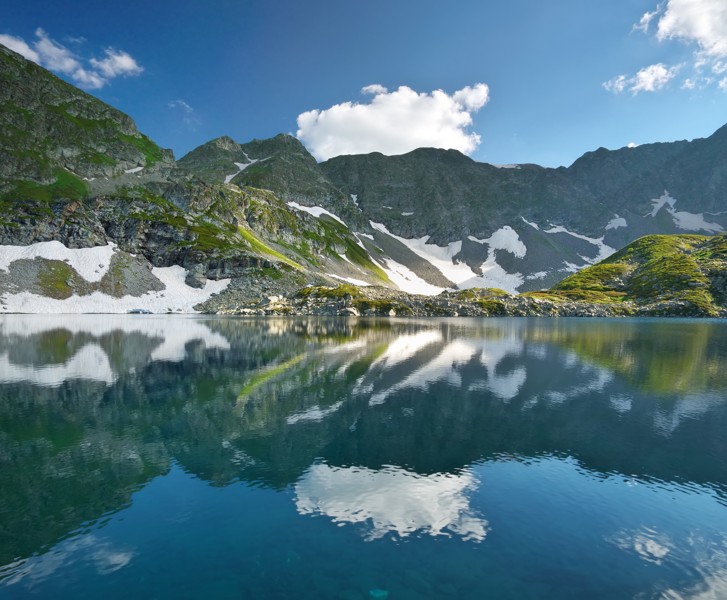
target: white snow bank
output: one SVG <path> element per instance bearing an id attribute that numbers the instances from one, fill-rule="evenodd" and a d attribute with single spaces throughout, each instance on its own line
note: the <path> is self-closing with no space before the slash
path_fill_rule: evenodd
<path id="1" fill-rule="evenodd" d="M 655 217 L 661 208 L 667 205 L 673 209 L 674 204 L 676 201 L 676 199 L 672 198 L 666 190 L 665 190 L 661 197 L 651 200 L 653 207 L 650 216 Z"/>
<path id="2" fill-rule="evenodd" d="M 195 313 L 193 306 L 210 298 L 213 294 L 220 293 L 229 285 L 230 279 L 216 281 L 208 280 L 203 289 L 194 288 L 186 285 L 185 280 L 186 273 L 185 268 L 178 266 L 151 269 L 152 273 L 165 285 L 165 289 L 158 292 L 149 292 L 139 297 L 129 296 L 117 298 L 98 292 L 85 296 L 75 296 L 62 300 L 53 299 L 26 292 L 14 294 L 6 293 L 0 296 L 1 308 L 2 312 L 70 314 L 95 313 L 125 313 L 134 309 L 141 309 L 156 313 L 176 312 L 187 313 Z"/>
<path id="3" fill-rule="evenodd" d="M 345 226 L 346 225 L 343 220 L 336 215 L 330 212 L 322 207 L 317 206 L 311 207 L 300 205 L 299 203 L 290 201 L 287 205 L 293 208 L 310 214 L 317 218 L 319 218 L 324 214 L 329 216 L 339 222 Z"/>
<path id="4" fill-rule="evenodd" d="M 390 236 L 404 244 L 413 252 L 439 270 L 443 276 L 454 283 L 460 289 L 476 287 L 498 287 L 514 294 L 524 280 L 520 273 L 508 273 L 497 263 L 494 254 L 494 249 L 490 247 L 487 260 L 480 267 L 482 274 L 478 274 L 464 262 L 454 262 L 454 257 L 461 251 L 462 241 L 453 242 L 444 248 L 433 244 L 428 244 L 429 236 L 425 236 L 421 238 L 408 239 L 397 236 L 389 232 L 385 225 L 370 221 L 371 226 L 375 229 Z M 502 242 L 501 237 L 512 244 L 512 235 L 506 232 L 501 236 L 496 237 L 496 244 Z M 430 291 L 420 291 L 415 293 L 433 295 L 440 292 Z M 520 251 L 516 243 L 513 247 Z M 400 286 L 402 290 L 409 291 L 404 287 Z"/>
<path id="5" fill-rule="evenodd" d="M 25 246 L 0 245 L 0 270 L 7 271 L 10 264 L 16 260 L 27 259 L 32 260 L 39 257 L 51 260 L 59 260 L 65 262 L 79 273 L 86 281 L 97 282 L 101 280 L 108 270 L 111 258 L 116 249 L 113 243 L 103 246 L 97 246 L 92 248 L 70 249 L 57 240 L 48 242 L 41 242 Z"/>
<path id="6" fill-rule="evenodd" d="M 125 170 L 125 173 L 130 174 L 132 174 L 140 172 L 145 167 L 141 166 L 139 166 L 137 167 Z"/>
<path id="7" fill-rule="evenodd" d="M 516 231 L 511 226 L 504 226 L 497 230 L 488 238 L 480 240 L 472 236 L 467 237 L 472 241 L 481 244 L 487 244 L 493 250 L 504 250 L 509 252 L 518 258 L 523 258 L 526 254 L 527 250 L 525 245 L 520 239 Z"/>
<path id="8" fill-rule="evenodd" d="M 231 182 L 231 180 L 247 168 L 258 162 L 262 162 L 269 159 L 271 157 L 267 157 L 262 159 L 251 159 L 244 151 L 243 153 L 248 163 L 241 163 L 235 162 L 234 164 L 239 170 L 235 172 L 226 176 L 223 183 L 227 184 Z"/>
<path id="9" fill-rule="evenodd" d="M 680 229 L 691 231 L 705 231 L 711 233 L 718 233 L 723 231 L 723 227 L 716 223 L 707 222 L 704 217 L 703 213 L 696 214 L 683 211 L 670 211 L 672 215 L 675 225 Z"/>
<path id="10" fill-rule="evenodd" d="M 622 227 L 627 227 L 628 225 L 624 217 L 619 217 L 616 213 L 613 219 L 611 219 L 605 227 L 606 230 L 615 229 Z"/>
<path id="11" fill-rule="evenodd" d="M 392 282 L 402 291 L 413 294 L 430 295 L 437 295 L 446 289 L 428 283 L 407 267 L 389 258 L 385 258 L 377 261 Z"/>
<path id="12" fill-rule="evenodd" d="M 598 248 L 599 254 L 594 258 L 581 257 L 584 261 L 590 264 L 594 264 L 606 258 L 617 251 L 603 242 L 604 238 L 590 238 L 584 235 L 572 232 L 561 226 L 555 226 L 545 230 L 545 233 L 553 234 L 554 233 L 565 233 L 571 236 L 588 242 L 594 245 Z M 576 267 L 576 271 L 580 268 Z"/>
<path id="13" fill-rule="evenodd" d="M 666 210 L 672 217 L 674 223 L 677 228 L 688 231 L 704 231 L 710 233 L 717 233 L 721 232 L 725 229 L 719 224 L 706 221 L 703 213 L 692 213 L 685 211 L 676 211 L 675 206 L 676 200 L 665 190 L 660 198 L 651 200 L 653 209 L 650 215 L 654 218 L 662 207 L 667 206 Z"/>
<path id="14" fill-rule="evenodd" d="M 524 222 L 535 229 L 538 230 L 540 229 L 538 225 L 536 223 L 528 221 L 523 217 L 521 217 L 522 221 Z"/>
<path id="15" fill-rule="evenodd" d="M 359 286 L 370 286 L 371 284 L 365 281 L 356 279 L 354 278 L 341 276 L 330 273 L 327 273 L 328 276 L 333 278 L 353 284 Z"/>

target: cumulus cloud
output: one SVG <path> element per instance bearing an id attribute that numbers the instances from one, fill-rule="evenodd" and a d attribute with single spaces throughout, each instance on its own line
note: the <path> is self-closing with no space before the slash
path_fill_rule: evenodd
<path id="1" fill-rule="evenodd" d="M 635 94 L 641 91 L 654 92 L 664 88 L 669 81 L 674 78 L 680 67 L 676 66 L 668 68 L 662 63 L 658 63 L 641 69 L 632 79 L 631 91 Z"/>
<path id="2" fill-rule="evenodd" d="M 378 84 L 372 84 L 362 88 L 361 92 L 365 94 L 371 94 L 375 95 L 376 94 L 387 93 L 388 89 L 382 85 Z"/>
<path id="3" fill-rule="evenodd" d="M 124 51 L 118 51 L 112 48 L 107 48 L 105 51 L 106 57 L 102 59 L 91 58 L 89 62 L 95 69 L 105 77 L 109 79 L 119 76 L 133 76 L 138 75 L 144 70 L 138 64 L 134 58 Z"/>
<path id="4" fill-rule="evenodd" d="M 35 30 L 36 39 L 30 44 L 21 38 L 6 34 L 0 34 L 0 43 L 17 52 L 26 58 L 50 70 L 68 77 L 76 84 L 86 89 L 99 89 L 105 86 L 111 79 L 121 76 L 137 76 L 144 70 L 132 56 L 125 52 L 109 48 L 104 49 L 105 56 L 101 59 L 91 58 L 84 66 L 84 61 L 70 49 L 51 38 L 41 27 Z M 84 38 L 70 38 L 77 44 Z"/>
<path id="5" fill-rule="evenodd" d="M 723 0 L 668 0 L 666 7 L 658 22 L 657 29 L 657 36 L 658 40 L 673 39 L 679 39 L 697 44 L 702 52 L 713 58 L 727 57 L 727 3 Z"/>
<path id="6" fill-rule="evenodd" d="M 633 76 L 620 75 L 602 84 L 605 89 L 614 93 L 620 93 L 627 90 L 635 95 L 641 92 L 655 92 L 662 89 L 674 78 L 682 65 L 668 67 L 662 63 L 658 63 L 646 67 L 640 70 Z"/>
<path id="7" fill-rule="evenodd" d="M 401 154 L 420 147 L 433 147 L 458 150 L 466 154 L 473 152 L 480 143 L 480 136 L 470 130 L 473 114 L 483 107 L 489 99 L 489 89 L 486 84 L 479 83 L 457 91 L 450 95 L 440 89 L 429 93 L 419 93 L 404 85 L 391 92 L 379 84 L 368 85 L 361 91 L 374 97 L 367 103 L 345 102 L 323 110 L 310 110 L 299 115 L 297 136 L 318 160 L 325 160 L 337 155 L 367 153 L 376 151 L 390 155 Z"/>

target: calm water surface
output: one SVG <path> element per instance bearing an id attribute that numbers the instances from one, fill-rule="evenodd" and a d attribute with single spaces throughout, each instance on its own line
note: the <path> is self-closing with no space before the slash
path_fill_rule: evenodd
<path id="1" fill-rule="evenodd" d="M 299 319 L 254 320 L 142 316 L 17 316 L 0 316 L 0 598 L 341 598 L 345 599 L 484 598 L 727 598 L 727 324 L 718 321 L 518 319 L 395 321 Z"/>

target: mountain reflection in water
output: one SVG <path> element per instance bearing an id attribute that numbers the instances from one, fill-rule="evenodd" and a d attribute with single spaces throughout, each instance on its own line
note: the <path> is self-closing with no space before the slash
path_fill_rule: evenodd
<path id="1" fill-rule="evenodd" d="M 727 506 L 727 325 L 717 321 L 488 319 L 482 320 L 248 319 L 104 315 L 68 316 L 0 316 L 0 564 L 0 585 L 15 589 L 48 566 L 48 549 L 63 546 L 65 553 L 90 553 L 109 575 L 130 568 L 139 553 L 126 546 L 117 550 L 95 530 L 84 536 L 78 532 L 133 506 L 139 492 L 177 469 L 220 490 L 240 485 L 284 495 L 299 520 L 315 517 L 355 530 L 362 542 L 450 539 L 487 548 L 499 522 L 478 499 L 486 492 L 490 475 L 509 465 L 508 481 L 515 482 L 521 471 L 513 465 L 534 465 L 560 472 L 564 481 L 581 477 L 679 486 Z M 603 536 L 603 544 L 656 566 L 687 558 L 675 539 L 685 534 L 660 531 L 648 524 L 622 526 Z M 707 536 L 711 566 L 690 564 L 675 590 L 725 589 L 727 527 L 715 538 L 700 530 L 690 534 Z"/>

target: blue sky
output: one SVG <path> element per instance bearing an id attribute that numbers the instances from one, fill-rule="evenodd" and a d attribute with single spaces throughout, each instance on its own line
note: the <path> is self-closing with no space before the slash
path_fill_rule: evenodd
<path id="1" fill-rule="evenodd" d="M 512 0 L 506 3 L 485 1 L 373 0 L 360 4 L 343 0 L 275 1 L 130 1 L 114 5 L 83 0 L 27 1 L 6 5 L 0 25 L 0 42 L 27 49 L 26 54 L 134 118 L 140 129 L 161 145 L 173 149 L 177 157 L 216 136 L 228 135 L 241 142 L 282 133 L 297 134 L 318 158 L 340 153 L 377 150 L 396 154 L 418 145 L 461 148 L 476 160 L 500 164 L 532 162 L 548 166 L 569 165 L 584 152 L 598 148 L 703 137 L 727 122 L 727 2 L 723 0 L 588 0 Z"/>

